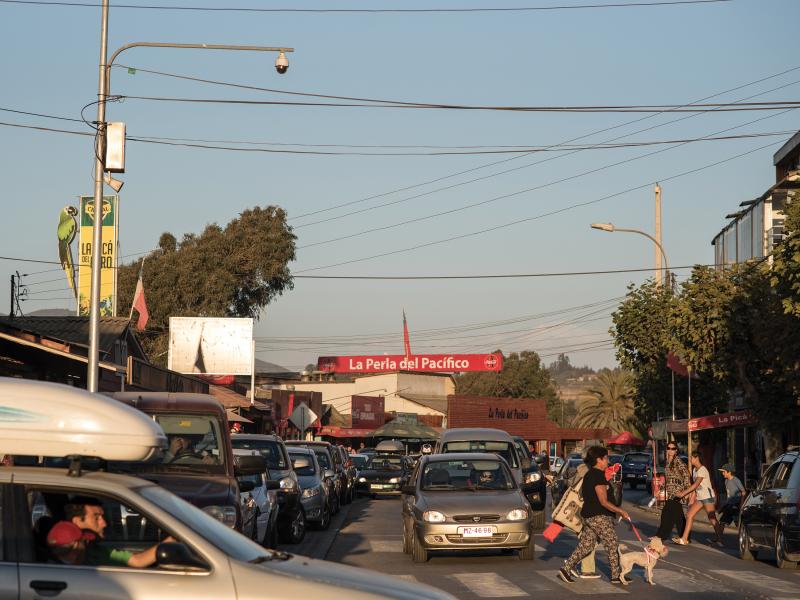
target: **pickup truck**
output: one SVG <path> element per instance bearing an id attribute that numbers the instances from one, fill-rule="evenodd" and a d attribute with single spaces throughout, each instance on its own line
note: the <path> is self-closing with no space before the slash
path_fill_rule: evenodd
<path id="1" fill-rule="evenodd" d="M 621 463 L 622 465 L 621 470 L 622 480 L 623 484 L 628 483 L 630 489 L 636 489 L 639 484 L 646 485 L 648 477 L 648 467 L 652 468 L 653 458 L 651 454 L 643 452 L 629 452 L 624 455 Z"/>

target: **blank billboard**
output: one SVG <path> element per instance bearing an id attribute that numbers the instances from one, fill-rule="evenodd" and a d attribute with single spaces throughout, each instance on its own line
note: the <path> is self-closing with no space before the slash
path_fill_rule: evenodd
<path id="1" fill-rule="evenodd" d="M 169 343 L 168 368 L 181 373 L 190 374 L 231 375 L 251 375 L 253 352 L 252 342 L 253 336 L 253 318 L 245 318 L 171 317 L 169 327 Z"/>

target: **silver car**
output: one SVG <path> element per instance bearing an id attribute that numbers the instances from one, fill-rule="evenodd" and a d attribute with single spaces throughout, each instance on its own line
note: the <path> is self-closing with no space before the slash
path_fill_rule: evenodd
<path id="1" fill-rule="evenodd" d="M 288 451 L 291 462 L 300 482 L 301 494 L 301 502 L 308 522 L 323 530 L 329 527 L 331 515 L 329 492 L 330 486 L 326 485 L 322 469 L 313 450 L 299 447 L 289 447 Z"/>
<path id="2" fill-rule="evenodd" d="M 276 548 L 278 539 L 278 520 L 279 508 L 276 490 L 280 487 L 279 482 L 271 480 L 269 470 L 264 473 L 237 477 L 239 483 L 242 514 L 242 534 L 268 548 Z M 234 456 L 259 454 L 254 450 L 240 450 L 234 449 Z"/>
<path id="3" fill-rule="evenodd" d="M 420 460 L 414 481 L 403 488 L 403 550 L 412 555 L 414 562 L 427 562 L 430 552 L 443 551 L 489 549 L 518 550 L 521 560 L 534 559 L 534 536 L 532 531 L 530 506 L 516 482 L 505 460 L 492 453 L 474 453 L 470 452 L 424 456 Z"/>

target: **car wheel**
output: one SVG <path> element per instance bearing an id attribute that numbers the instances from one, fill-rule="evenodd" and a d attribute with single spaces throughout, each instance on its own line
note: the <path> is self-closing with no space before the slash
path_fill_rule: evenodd
<path id="1" fill-rule="evenodd" d="M 403 552 L 406 554 L 411 554 L 412 550 L 412 539 L 410 537 L 406 518 L 403 521 Z"/>
<path id="2" fill-rule="evenodd" d="M 418 537 L 415 530 L 412 530 L 412 556 L 413 562 L 418 563 L 424 563 L 428 561 L 429 555 L 427 549 L 423 546 Z"/>
<path id="3" fill-rule="evenodd" d="M 630 489 L 633 490 L 637 489 L 638 485 L 638 483 L 634 481 L 630 481 L 629 484 Z"/>
<path id="4" fill-rule="evenodd" d="M 753 550 L 750 543 L 750 538 L 745 525 L 742 523 L 739 528 L 738 539 L 739 556 L 743 560 L 751 561 L 755 559 L 756 551 Z"/>
<path id="5" fill-rule="evenodd" d="M 531 527 L 534 532 L 542 532 L 545 527 L 545 511 L 533 511 L 532 516 L 531 523 Z"/>
<path id="6" fill-rule="evenodd" d="M 786 558 L 786 552 L 785 548 L 786 544 L 784 533 L 780 527 L 777 527 L 775 535 L 775 554 L 777 567 L 781 569 L 797 569 L 798 561 L 791 561 Z"/>
<path id="7" fill-rule="evenodd" d="M 340 509 L 340 499 L 338 494 L 334 493 L 332 498 L 331 507 L 331 515 L 339 514 Z"/>
<path id="8" fill-rule="evenodd" d="M 298 508 L 296 515 L 292 522 L 290 530 L 291 543 L 296 544 L 302 542 L 305 536 L 306 528 L 306 523 L 304 510 L 302 508 Z"/>
<path id="9" fill-rule="evenodd" d="M 535 556 L 535 537 L 533 531 L 531 531 L 528 544 L 525 548 L 519 550 L 519 556 L 520 560 L 526 560 L 524 561 L 534 560 Z"/>
<path id="10" fill-rule="evenodd" d="M 327 530 L 330 524 L 331 518 L 331 514 L 329 506 L 325 504 L 322 510 L 320 520 L 317 524 L 317 528 L 321 530 Z"/>

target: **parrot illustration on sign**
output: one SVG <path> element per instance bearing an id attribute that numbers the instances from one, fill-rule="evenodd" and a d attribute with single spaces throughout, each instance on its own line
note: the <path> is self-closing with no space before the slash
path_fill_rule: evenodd
<path id="1" fill-rule="evenodd" d="M 61 211 L 57 230 L 59 257 L 62 269 L 64 270 L 67 277 L 68 283 L 77 301 L 77 292 L 75 284 L 75 272 L 74 263 L 71 250 L 71 244 L 75 237 L 77 230 L 77 225 L 76 216 L 78 212 L 76 208 L 72 206 L 66 206 Z"/>

